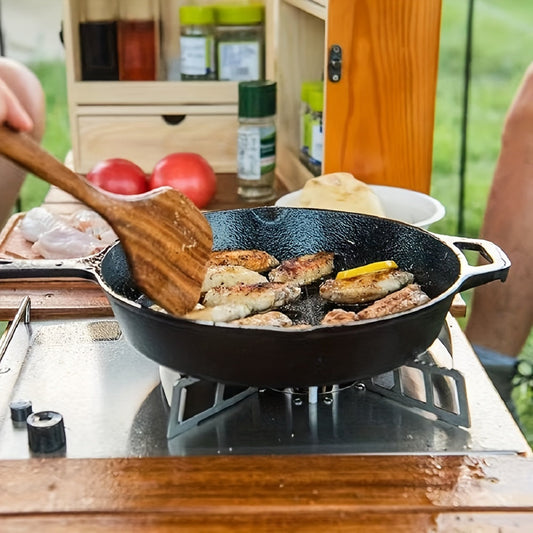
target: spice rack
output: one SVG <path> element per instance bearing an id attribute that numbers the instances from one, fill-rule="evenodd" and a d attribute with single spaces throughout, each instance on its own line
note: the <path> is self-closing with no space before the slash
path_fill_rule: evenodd
<path id="1" fill-rule="evenodd" d="M 434 116 L 440 26 L 441 0 L 267 0 L 263 0 L 265 7 L 265 76 L 278 82 L 277 136 L 277 177 L 288 190 L 299 189 L 313 175 L 299 162 L 300 89 L 303 80 L 325 77 L 323 172 L 348 171 L 368 183 L 399 186 L 429 193 L 431 176 Z M 64 0 L 64 33 L 67 67 L 67 82 L 74 169 L 86 173 L 96 161 L 108 157 L 125 157 L 133 160 L 148 172 L 158 159 L 174 151 L 193 151 L 202 153 L 218 173 L 236 172 L 237 106 L 237 82 L 218 81 L 83 82 L 80 75 L 78 26 L 79 14 L 78 0 Z M 174 53 L 179 39 L 178 10 L 188 0 L 160 0 L 160 12 L 163 23 L 161 48 L 163 55 Z M 341 68 L 339 81 L 328 80 L 328 68 Z M 331 61 L 332 46 L 341 47 L 341 61 Z M 195 0 L 200 4 L 213 2 L 209 0 Z"/>
<path id="2" fill-rule="evenodd" d="M 73 168 L 80 173 L 86 173 L 99 160 L 111 157 L 121 157 L 132 159 L 148 173 L 159 159 L 174 151 L 189 151 L 201 153 L 219 173 L 236 172 L 237 108 L 238 99 L 237 82 L 215 81 L 165 81 L 164 61 L 157 81 L 82 81 L 78 27 L 80 19 L 80 3 L 76 0 L 64 0 L 63 15 L 67 78 L 68 101 L 71 135 Z M 179 37 L 178 8 L 189 1 L 183 0 L 161 0 L 159 6 L 162 25 L 161 51 L 163 57 L 175 53 Z M 265 32 L 266 36 L 265 69 L 267 77 L 273 78 L 272 26 L 274 2 L 267 0 L 265 4 Z M 198 3 L 210 4 L 213 0 L 199 0 Z"/>

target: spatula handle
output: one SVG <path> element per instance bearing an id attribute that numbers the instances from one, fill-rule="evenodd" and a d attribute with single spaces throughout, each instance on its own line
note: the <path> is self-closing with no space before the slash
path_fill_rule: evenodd
<path id="1" fill-rule="evenodd" d="M 6 126 L 0 126 L 0 153 L 20 166 L 51 184 L 58 187 L 99 212 L 106 211 L 106 203 L 112 203 L 113 199 L 93 186 L 67 167 L 44 149 L 28 135 L 24 133 L 17 132 Z"/>

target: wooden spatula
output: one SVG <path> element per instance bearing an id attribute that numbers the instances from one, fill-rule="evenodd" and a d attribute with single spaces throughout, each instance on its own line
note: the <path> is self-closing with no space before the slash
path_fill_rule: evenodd
<path id="1" fill-rule="evenodd" d="M 0 126 L 0 153 L 44 180 L 71 194 L 106 219 L 118 236 L 126 254 L 134 280 L 139 288 L 149 297 L 170 313 L 181 315 L 191 310 L 199 300 L 201 287 L 207 268 L 207 263 L 212 247 L 212 232 L 208 221 L 190 200 L 178 191 L 168 187 L 158 189 L 141 195 L 129 196 L 114 195 L 98 189 L 64 165 L 25 134 Z"/>

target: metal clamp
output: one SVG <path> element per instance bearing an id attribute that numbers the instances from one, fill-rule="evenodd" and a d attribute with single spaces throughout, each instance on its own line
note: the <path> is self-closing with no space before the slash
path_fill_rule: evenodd
<path id="1" fill-rule="evenodd" d="M 335 83 L 341 81 L 342 65 L 342 49 L 339 45 L 335 44 L 330 47 L 328 58 L 328 80 Z"/>

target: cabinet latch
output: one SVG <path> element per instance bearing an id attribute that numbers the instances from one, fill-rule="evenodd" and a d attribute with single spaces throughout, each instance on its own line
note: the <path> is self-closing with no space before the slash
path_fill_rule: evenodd
<path id="1" fill-rule="evenodd" d="M 330 47 L 328 61 L 328 79 L 332 82 L 339 82 L 341 78 L 342 60 L 342 50 L 340 46 L 335 44 Z"/>

